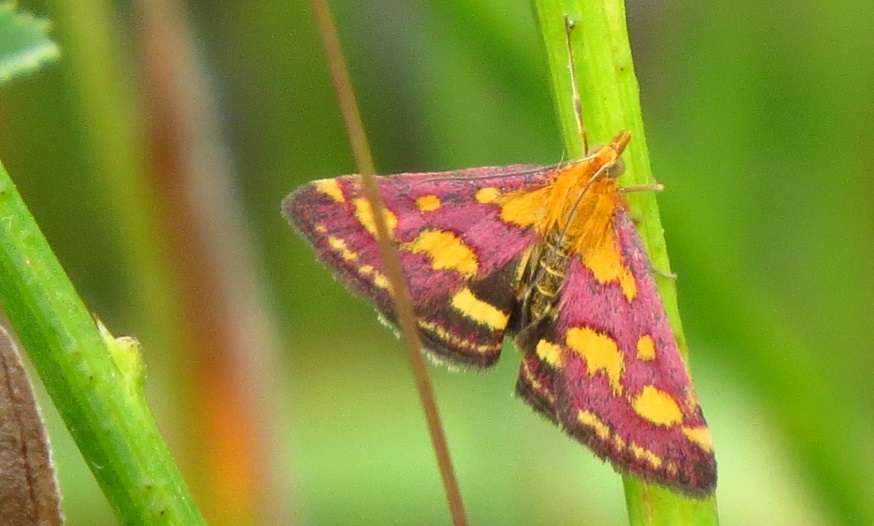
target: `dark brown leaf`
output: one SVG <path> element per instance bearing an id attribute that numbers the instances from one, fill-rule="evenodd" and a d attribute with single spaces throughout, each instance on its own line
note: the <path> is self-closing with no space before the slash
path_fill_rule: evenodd
<path id="1" fill-rule="evenodd" d="M 24 367 L 10 335 L 0 326 L 0 525 L 58 525 L 63 524 L 58 487 L 53 468 L 47 434 Z"/>

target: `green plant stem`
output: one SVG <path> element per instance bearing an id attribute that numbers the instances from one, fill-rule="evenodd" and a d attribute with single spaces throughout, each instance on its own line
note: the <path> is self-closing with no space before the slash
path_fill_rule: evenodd
<path id="1" fill-rule="evenodd" d="M 119 266 L 124 269 L 131 296 L 138 299 L 129 306 L 135 325 L 150 347 L 172 350 L 183 348 L 188 329 L 179 297 L 181 293 L 172 263 L 165 254 L 166 244 L 161 225 L 159 198 L 148 180 L 147 149 L 144 122 L 146 118 L 136 86 L 118 42 L 120 28 L 115 25 L 118 15 L 115 4 L 107 0 L 53 0 L 49 2 L 53 25 L 64 53 L 61 67 L 78 113 L 79 127 L 93 171 L 92 176 L 104 193 L 106 216 L 117 231 L 120 248 L 118 252 Z M 174 352 L 150 354 L 150 363 L 167 375 L 181 369 L 175 362 Z M 179 398 L 184 411 L 189 411 L 190 398 L 184 391 Z M 186 381 L 180 376 L 166 382 L 175 388 Z"/>
<path id="2" fill-rule="evenodd" d="M 589 142 L 605 144 L 622 128 L 631 131 L 632 139 L 623 156 L 627 169 L 621 180 L 625 186 L 653 183 L 639 100 L 639 91 L 628 40 L 623 0 L 532 0 L 533 5 L 547 53 L 556 107 L 568 156 L 578 159 L 584 152 L 575 120 L 565 25 L 565 16 L 575 23 L 571 38 L 577 79 Z M 718 524 L 715 496 L 702 500 L 688 498 L 658 486 L 646 484 L 636 477 L 624 475 L 624 484 L 630 523 L 651 525 Z M 654 267 L 666 275 L 671 272 L 654 192 L 636 192 L 629 195 L 631 214 L 639 221 L 638 228 Z M 659 290 L 681 352 L 687 358 L 687 347 L 677 304 L 675 280 L 658 278 Z"/>
<path id="3" fill-rule="evenodd" d="M 4 169 L 0 165 L 0 302 L 42 379 L 46 388 L 107 498 L 123 524 L 199 524 L 203 521 L 147 407 L 141 390 L 132 390 L 130 378 L 132 367 L 110 352 L 90 314 L 83 304 Z"/>

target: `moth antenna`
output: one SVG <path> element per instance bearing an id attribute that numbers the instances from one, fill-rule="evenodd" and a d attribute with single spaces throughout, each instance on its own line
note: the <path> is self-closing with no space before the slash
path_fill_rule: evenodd
<path id="1" fill-rule="evenodd" d="M 571 40 L 571 33 L 576 23 L 565 15 L 566 41 L 569 67 L 572 91 L 573 104 L 578 131 L 580 135 L 582 143 L 584 155 L 587 155 L 589 151 L 587 136 L 585 131 L 581 98 L 576 78 L 575 66 Z"/>
<path id="2" fill-rule="evenodd" d="M 528 175 L 541 173 L 544 169 L 542 166 L 534 166 L 511 172 L 505 172 L 488 175 L 476 176 L 455 176 L 435 177 L 415 182 L 410 186 L 416 186 L 431 183 L 445 181 L 481 181 L 493 179 L 500 179 L 512 175 Z M 550 166 L 545 168 L 551 168 Z"/>

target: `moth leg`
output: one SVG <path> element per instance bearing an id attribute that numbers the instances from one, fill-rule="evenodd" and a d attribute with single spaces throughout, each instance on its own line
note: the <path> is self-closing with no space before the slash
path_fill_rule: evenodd
<path id="1" fill-rule="evenodd" d="M 669 272 L 657 267 L 653 266 L 651 262 L 647 258 L 646 265 L 646 270 L 650 275 L 659 277 L 673 281 L 675 281 L 678 279 L 678 275 L 673 272 Z M 635 220 L 635 226 L 637 223 Z"/>
<path id="2" fill-rule="evenodd" d="M 674 281 L 678 280 L 678 274 L 673 272 L 668 272 L 662 269 L 653 266 L 651 262 L 647 261 L 647 270 L 650 275 L 655 276 Z"/>
<path id="3" fill-rule="evenodd" d="M 654 183 L 650 183 L 621 187 L 620 189 L 623 193 L 644 192 L 652 191 L 653 192 L 662 192 L 665 188 L 663 184 L 656 182 L 652 182 Z"/>
<path id="4" fill-rule="evenodd" d="M 678 274 L 673 272 L 667 272 L 661 269 L 653 267 L 651 272 L 656 275 L 669 280 L 676 281 L 678 278 Z"/>

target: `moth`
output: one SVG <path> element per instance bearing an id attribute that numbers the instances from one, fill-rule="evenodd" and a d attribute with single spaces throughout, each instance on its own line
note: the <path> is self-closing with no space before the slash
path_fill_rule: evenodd
<path id="1" fill-rule="evenodd" d="M 409 286 L 418 330 L 426 351 L 435 359 L 454 365 L 485 369 L 497 363 L 506 336 L 512 336 L 522 355 L 516 393 L 530 406 L 617 469 L 690 496 L 705 498 L 715 490 L 717 473 L 711 436 L 660 298 L 644 246 L 627 211 L 625 192 L 616 182 L 624 167 L 620 158 L 630 139 L 630 132 L 619 131 L 608 146 L 591 149 L 584 158 L 554 166 L 519 165 L 480 167 L 446 172 L 408 173 L 376 178 L 386 209 L 383 214 Z M 390 283 L 386 277 L 379 250 L 373 211 L 357 174 L 306 183 L 283 200 L 283 213 L 295 229 L 311 244 L 320 260 L 351 290 L 373 302 L 381 318 L 391 325 L 398 325 Z M 586 145 L 576 85 L 573 81 L 579 129 Z"/>
<path id="2" fill-rule="evenodd" d="M 515 392 L 537 411 L 619 470 L 694 496 L 708 496 L 716 486 L 716 466 L 711 437 L 665 313 L 642 242 L 627 212 L 623 192 L 616 181 L 630 133 L 622 131 L 605 147 L 577 161 L 553 167 L 521 165 L 474 168 L 450 172 L 409 173 L 377 178 L 390 234 L 397 247 L 409 285 L 420 335 L 427 351 L 440 360 L 456 365 L 487 369 L 497 361 L 506 335 L 513 335 L 523 357 Z M 380 315 L 391 324 L 397 323 L 391 288 L 385 276 L 377 243 L 373 212 L 363 194 L 359 175 L 312 181 L 289 195 L 283 202 L 284 215 L 313 247 L 318 256 L 348 288 L 374 302 Z"/>

